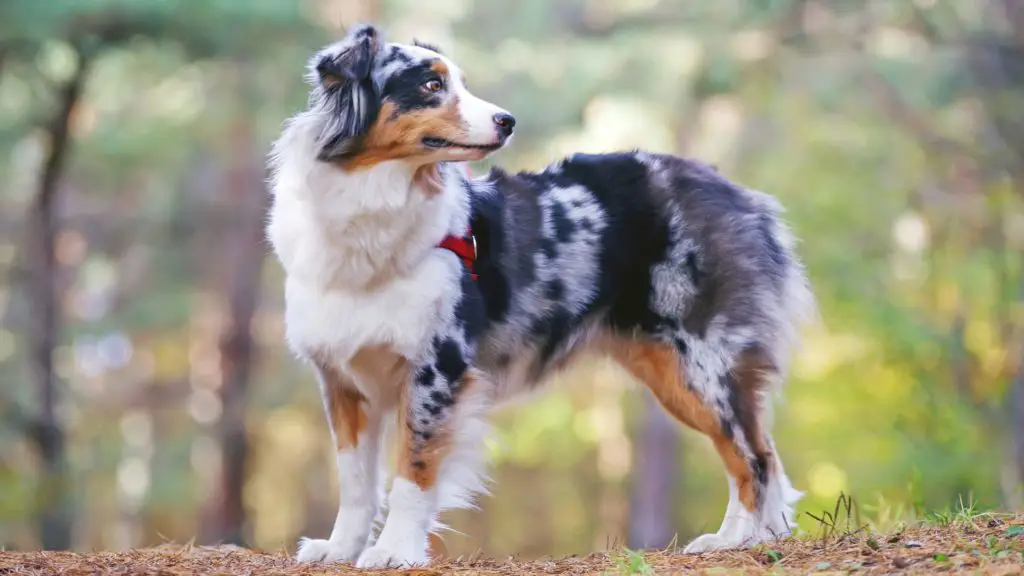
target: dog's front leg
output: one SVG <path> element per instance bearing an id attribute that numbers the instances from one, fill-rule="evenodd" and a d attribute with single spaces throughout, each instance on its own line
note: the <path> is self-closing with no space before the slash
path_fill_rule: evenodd
<path id="1" fill-rule="evenodd" d="M 382 531 L 375 544 L 360 556 L 356 566 L 365 568 L 404 567 L 427 564 L 431 559 L 428 554 L 429 531 L 436 526 L 439 510 L 459 483 L 470 487 L 464 493 L 473 491 L 475 479 L 467 479 L 464 465 L 455 472 L 464 478 L 454 478 L 452 464 L 456 459 L 464 462 L 473 456 L 460 454 L 475 450 L 464 438 L 479 412 L 474 409 L 477 382 L 469 376 L 463 357 L 447 356 L 418 369 L 414 380 L 403 390 L 398 422 L 399 459 L 388 502 L 389 513 Z M 448 459 L 449 465 L 442 465 Z"/>
<path id="2" fill-rule="evenodd" d="M 303 538 L 299 543 L 297 557 L 298 562 L 325 561 L 337 561 L 354 562 L 369 544 L 373 522 L 379 507 L 378 480 L 379 476 L 378 457 L 380 445 L 381 413 L 370 406 L 357 390 L 352 381 L 326 364 L 319 364 L 317 368 L 325 407 L 335 443 L 339 486 L 339 505 L 335 523 L 328 540 Z"/>

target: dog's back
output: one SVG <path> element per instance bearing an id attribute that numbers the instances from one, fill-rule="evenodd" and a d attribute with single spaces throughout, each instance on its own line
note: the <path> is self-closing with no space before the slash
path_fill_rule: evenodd
<path id="1" fill-rule="evenodd" d="M 782 374 L 796 341 L 799 325 L 814 314 L 814 303 L 801 263 L 794 253 L 792 235 L 780 219 L 781 207 L 773 197 L 734 185 L 716 171 L 700 163 L 668 155 L 635 152 L 618 154 L 576 155 L 537 173 L 508 174 L 496 169 L 488 177 L 473 182 L 474 226 L 480 245 L 480 286 L 490 315 L 478 362 L 490 372 L 500 374 L 514 359 L 535 352 L 524 386 L 538 383 L 549 368 L 559 366 L 568 354 L 594 341 L 640 334 L 674 344 L 694 363 L 711 341 L 725 338 L 735 350 L 756 348 Z"/>

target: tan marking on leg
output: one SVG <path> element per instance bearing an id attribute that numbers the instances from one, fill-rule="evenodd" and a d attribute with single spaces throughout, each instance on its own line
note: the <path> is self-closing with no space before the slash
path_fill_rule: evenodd
<path id="1" fill-rule="evenodd" d="M 400 391 L 410 376 L 410 367 L 408 361 L 390 346 L 381 344 L 362 347 L 349 361 L 349 370 L 361 381 L 372 387 L 367 389 L 372 404 L 382 411 L 389 410 L 398 404 Z"/>
<path id="2" fill-rule="evenodd" d="M 752 471 L 748 462 L 743 456 L 734 442 L 720 434 L 709 434 L 715 447 L 723 461 L 727 470 L 736 482 L 740 501 L 748 511 L 757 512 L 757 492 Z"/>
<path id="3" fill-rule="evenodd" d="M 432 532 L 428 534 L 429 549 L 428 552 L 431 559 L 437 560 L 448 555 L 446 546 L 442 538 L 437 534 Z"/>
<path id="4" fill-rule="evenodd" d="M 692 428 L 709 435 L 720 427 L 716 416 L 691 389 L 687 387 L 678 353 L 669 345 L 639 342 L 630 340 L 619 340 L 609 346 L 613 358 L 635 377 L 646 385 L 666 410 L 674 417 Z"/>
<path id="5" fill-rule="evenodd" d="M 765 456 L 770 474 L 773 464 L 772 451 L 762 426 L 763 402 L 769 375 L 775 372 L 775 367 L 764 352 L 756 350 L 747 350 L 740 354 L 732 371 L 733 381 L 737 384 L 734 392 L 736 396 L 736 420 L 755 455 Z"/>
<path id="6" fill-rule="evenodd" d="M 664 408 L 679 421 L 709 436 L 723 461 L 728 472 L 736 481 L 741 501 L 748 510 L 756 511 L 756 492 L 753 475 L 750 465 L 733 441 L 723 433 L 722 425 L 714 410 L 709 407 L 686 385 L 683 372 L 683 365 L 677 351 L 670 345 L 652 342 L 639 342 L 631 340 L 619 340 L 607 345 L 612 357 L 634 376 L 646 385 Z"/>
<path id="7" fill-rule="evenodd" d="M 317 362 L 317 367 L 322 383 L 322 392 L 325 396 L 329 420 L 335 437 L 336 447 L 338 451 L 355 447 L 358 443 L 359 434 L 367 428 L 367 417 L 363 403 L 365 399 L 354 387 L 350 380 L 325 362 Z"/>
<path id="8" fill-rule="evenodd" d="M 442 422 L 437 429 L 431 431 L 431 436 L 428 440 L 418 439 L 414 436 L 413 429 L 408 420 L 410 409 L 407 396 L 407 391 L 403 389 L 401 407 L 399 413 L 399 437 L 400 453 L 397 474 L 413 482 L 424 491 L 431 488 L 436 484 L 438 471 L 443 460 L 447 455 L 451 447 L 452 433 L 451 422 Z M 468 374 L 463 377 L 459 391 L 454 394 L 454 402 L 450 410 L 456 410 L 460 398 L 476 381 Z"/>

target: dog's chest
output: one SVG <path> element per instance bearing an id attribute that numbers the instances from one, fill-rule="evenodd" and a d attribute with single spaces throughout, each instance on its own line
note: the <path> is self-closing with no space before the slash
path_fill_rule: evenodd
<path id="1" fill-rule="evenodd" d="M 345 370 L 348 362 L 363 348 L 384 343 L 397 353 L 409 359 L 415 359 L 423 353 L 440 324 L 452 315 L 459 293 L 459 264 L 455 257 L 440 250 L 434 250 L 409 274 L 369 288 L 355 290 L 327 289 L 311 286 L 293 277 L 287 278 L 285 290 L 287 338 L 293 350 L 307 357 L 327 351 L 338 369 Z"/>

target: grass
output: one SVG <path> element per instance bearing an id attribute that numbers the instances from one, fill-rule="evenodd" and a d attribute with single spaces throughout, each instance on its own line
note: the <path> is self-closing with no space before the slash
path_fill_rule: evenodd
<path id="1" fill-rule="evenodd" d="M 811 515 L 818 523 L 817 529 L 794 537 L 744 550 L 682 556 L 674 549 L 644 552 L 625 549 L 560 559 L 522 560 L 453 559 L 439 561 L 426 568 L 403 571 L 395 570 L 377 571 L 381 574 L 492 574 L 497 575 L 556 574 L 649 575 L 688 572 L 727 574 L 889 573 L 896 572 L 919 573 L 966 571 L 983 574 L 1018 574 L 1024 572 L 1024 514 L 979 513 L 968 503 L 950 511 L 927 514 L 922 520 L 892 522 L 886 529 L 860 521 L 857 506 L 851 499 L 842 496 L 833 510 Z M 227 546 L 209 547 L 173 544 L 121 553 L 0 552 L 0 574 L 63 574 L 69 576 L 89 574 L 271 574 L 294 575 L 335 574 L 366 574 L 345 565 L 296 565 L 286 552 L 268 553 Z"/>
<path id="2" fill-rule="evenodd" d="M 611 554 L 616 566 L 616 573 L 624 575 L 635 575 L 652 576 L 654 571 L 643 552 L 625 549 L 619 553 Z"/>

